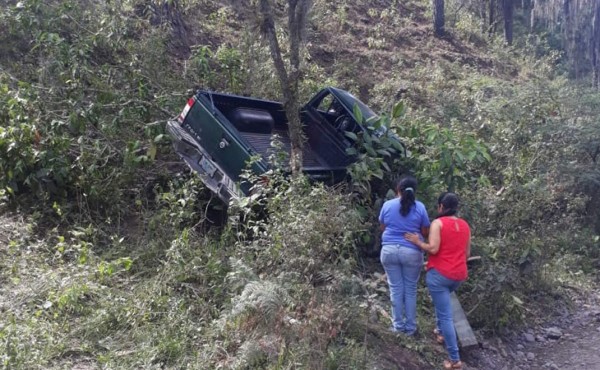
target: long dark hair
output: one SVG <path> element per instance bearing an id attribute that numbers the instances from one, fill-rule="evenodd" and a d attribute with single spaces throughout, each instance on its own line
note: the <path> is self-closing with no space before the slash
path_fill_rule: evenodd
<path id="1" fill-rule="evenodd" d="M 401 195 L 401 201 L 400 214 L 403 216 L 407 216 L 411 209 L 414 205 L 416 201 L 415 194 L 417 186 L 417 181 L 415 177 L 409 176 L 405 176 L 398 181 L 396 185 L 396 192 Z"/>
<path id="2" fill-rule="evenodd" d="M 457 214 L 459 205 L 459 201 L 458 196 L 454 193 L 449 192 L 445 192 L 440 195 L 438 199 L 438 205 L 443 205 L 443 211 L 436 217 L 438 218 L 446 216 L 453 216 Z"/>

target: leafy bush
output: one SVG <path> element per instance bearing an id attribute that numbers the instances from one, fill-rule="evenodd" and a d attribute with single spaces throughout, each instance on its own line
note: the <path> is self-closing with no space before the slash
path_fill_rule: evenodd
<path id="1" fill-rule="evenodd" d="M 252 195 L 233 204 L 230 209 L 230 225 L 239 255 L 245 260 L 251 260 L 258 273 L 274 268 L 290 274 L 297 273 L 299 279 L 309 279 L 316 274 L 326 271 L 326 266 L 332 263 L 338 263 L 349 268 L 353 265 L 355 253 L 353 241 L 356 232 L 362 229 L 360 216 L 352 207 L 351 198 L 336 190 L 328 189 L 321 184 L 312 186 L 304 176 L 290 179 L 284 176 L 281 167 L 268 172 L 262 180 L 250 175 L 248 180 L 254 183 L 251 189 Z"/>
<path id="2" fill-rule="evenodd" d="M 27 88 L 13 90 L 5 83 L 0 88 L 0 170 L 4 175 L 0 180 L 0 187 L 13 194 L 23 191 L 29 190 L 40 195 L 47 193 L 58 195 L 65 191 L 65 185 L 72 181 L 69 163 L 65 155 L 69 149 L 70 143 L 64 132 L 67 128 L 62 122 L 54 121 L 42 126 L 36 119 L 38 115 L 34 102 L 40 97 L 32 94 Z"/>

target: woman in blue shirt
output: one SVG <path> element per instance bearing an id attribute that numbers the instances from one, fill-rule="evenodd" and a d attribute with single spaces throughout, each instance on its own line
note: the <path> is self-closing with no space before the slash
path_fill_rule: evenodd
<path id="1" fill-rule="evenodd" d="M 407 176 L 400 179 L 396 186 L 396 198 L 386 201 L 381 209 L 379 220 L 383 231 L 382 240 L 381 261 L 387 276 L 390 292 L 390 297 L 392 304 L 393 331 L 413 335 L 417 332 L 416 313 L 416 307 L 417 285 L 423 265 L 423 253 L 421 249 L 404 238 L 405 233 L 419 233 L 423 239 L 428 234 L 430 223 L 425 206 L 414 198 L 417 186 L 417 180 L 411 176 Z"/>

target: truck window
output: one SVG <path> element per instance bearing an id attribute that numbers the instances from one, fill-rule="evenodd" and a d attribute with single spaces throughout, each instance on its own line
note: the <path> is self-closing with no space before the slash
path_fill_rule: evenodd
<path id="1" fill-rule="evenodd" d="M 317 108 L 320 112 L 324 113 L 328 112 L 330 108 L 332 105 L 334 99 L 332 95 L 330 94 L 326 94 L 320 102 Z"/>

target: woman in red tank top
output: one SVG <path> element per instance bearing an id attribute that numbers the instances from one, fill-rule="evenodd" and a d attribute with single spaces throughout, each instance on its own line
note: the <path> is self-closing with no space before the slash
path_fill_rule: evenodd
<path id="1" fill-rule="evenodd" d="M 435 307 L 437 322 L 436 334 L 440 335 L 439 342 L 445 343 L 450 359 L 444 362 L 444 369 L 462 369 L 462 363 L 459 356 L 457 339 L 452 316 L 452 310 L 450 302 L 450 294 L 456 290 L 467 277 L 467 259 L 470 253 L 470 228 L 466 221 L 456 216 L 459 204 L 458 197 L 453 193 L 443 193 L 438 199 L 438 218 L 432 222 L 427 243 L 420 240 L 417 234 L 406 234 L 405 238 L 410 241 L 429 254 L 427 266 L 426 282 Z"/>

